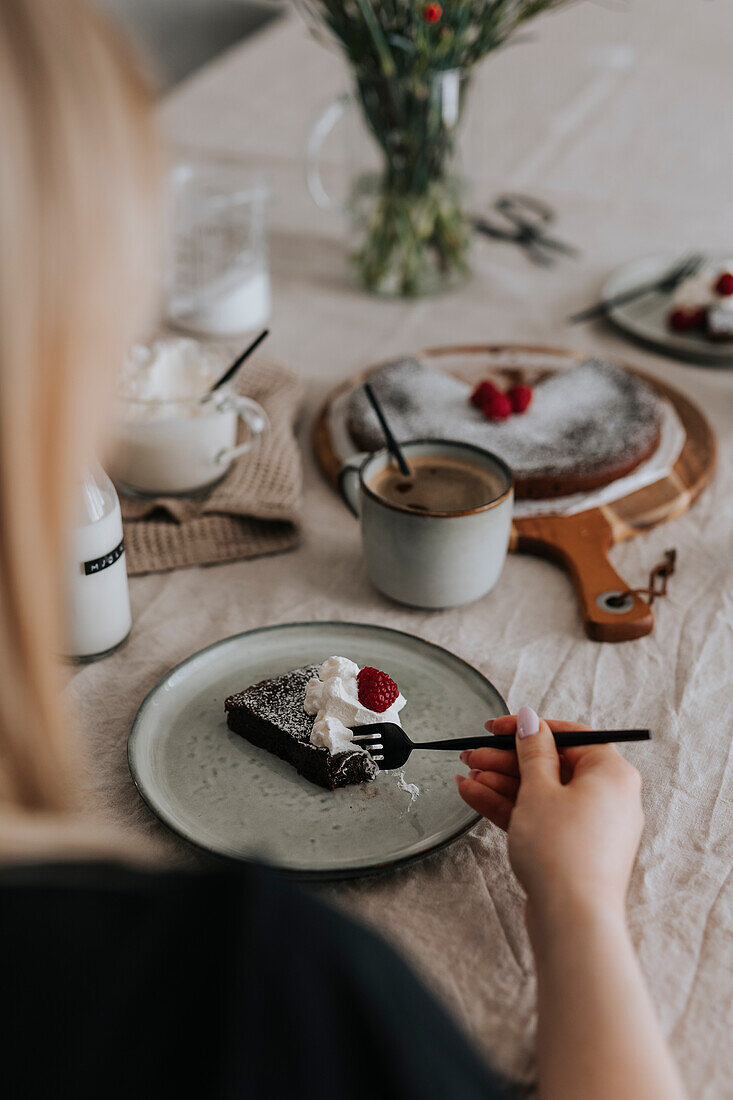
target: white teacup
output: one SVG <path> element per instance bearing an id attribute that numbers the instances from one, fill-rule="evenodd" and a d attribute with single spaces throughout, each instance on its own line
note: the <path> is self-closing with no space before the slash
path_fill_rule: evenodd
<path id="1" fill-rule="evenodd" d="M 267 415 L 258 403 L 231 391 L 224 389 L 208 396 L 163 401 L 127 398 L 123 400 L 111 470 L 115 483 L 124 491 L 143 496 L 184 495 L 211 486 L 226 474 L 234 460 L 254 450 L 268 424 Z M 237 444 L 239 420 L 247 426 L 247 439 Z"/>
<path id="2" fill-rule="evenodd" d="M 379 495 L 372 487 L 373 480 L 394 461 L 386 449 L 369 454 L 356 455 L 344 463 L 338 483 L 345 501 L 361 522 L 362 542 L 368 575 L 378 589 L 397 602 L 417 607 L 435 609 L 464 604 L 480 598 L 494 587 L 503 568 L 509 543 L 513 505 L 513 475 L 502 459 L 488 451 L 470 444 L 440 440 L 422 440 L 401 444 L 406 460 L 420 456 L 455 459 L 487 470 L 496 481 L 496 493 L 486 502 L 463 511 L 416 511 Z"/>

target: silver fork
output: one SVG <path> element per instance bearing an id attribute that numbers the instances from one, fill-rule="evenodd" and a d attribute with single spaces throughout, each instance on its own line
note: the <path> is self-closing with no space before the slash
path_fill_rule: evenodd
<path id="1" fill-rule="evenodd" d="M 412 742 L 403 729 L 394 723 L 385 722 L 353 727 L 353 742 L 369 753 L 382 770 L 390 770 L 403 767 L 414 749 L 446 751 L 456 752 L 460 750 L 487 747 L 509 750 L 516 748 L 514 734 L 473 736 L 418 743 Z M 649 729 L 602 731 L 580 731 L 553 733 L 557 748 L 616 742 L 645 741 L 653 739 Z"/>

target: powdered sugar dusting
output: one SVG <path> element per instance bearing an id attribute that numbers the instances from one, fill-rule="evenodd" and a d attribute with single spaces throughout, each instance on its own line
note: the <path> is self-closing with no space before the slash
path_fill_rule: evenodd
<path id="1" fill-rule="evenodd" d="M 246 706 L 253 714 L 276 725 L 292 736 L 301 741 L 309 741 L 314 719 L 304 711 L 303 704 L 307 682 L 318 675 L 318 664 L 294 669 L 282 675 L 252 686 L 232 697 L 232 704 Z"/>
<path id="2" fill-rule="evenodd" d="M 550 375 L 536 386 L 530 410 L 501 422 L 491 422 L 469 404 L 471 387 L 457 378 L 412 359 L 402 359 L 383 368 L 370 378 L 399 441 L 421 438 L 460 439 L 492 450 L 507 462 L 518 477 L 572 475 L 580 470 L 587 475 L 648 449 L 660 430 L 660 400 L 650 387 L 614 364 L 593 358 L 576 367 Z M 349 401 L 349 421 L 358 446 L 371 451 L 383 445 L 381 429 L 361 386 L 354 390 Z"/>

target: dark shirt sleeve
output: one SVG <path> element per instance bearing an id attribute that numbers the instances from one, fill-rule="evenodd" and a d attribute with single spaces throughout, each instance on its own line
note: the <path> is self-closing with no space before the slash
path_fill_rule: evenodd
<path id="1" fill-rule="evenodd" d="M 0 1035 L 4 1099 L 104 1100 L 193 1095 L 210 1100 L 443 1100 L 486 1100 L 504 1095 L 465 1038 L 405 964 L 381 940 L 304 893 L 263 870 L 215 868 L 199 873 L 148 873 L 102 864 L 57 864 L 0 871 L 0 937 L 4 945 L 3 987 L 13 1010 Z"/>
<path id="2" fill-rule="evenodd" d="M 292 1085 L 296 1081 L 307 1083 L 315 1095 L 342 1100 L 426 1100 L 487 1100 L 507 1095 L 449 1016 L 401 958 L 379 938 L 318 901 L 283 884 L 271 882 L 257 891 L 259 903 L 243 897 L 241 921 L 253 920 L 252 940 L 265 948 L 253 957 L 242 938 L 239 953 L 240 991 L 258 989 L 258 996 L 242 998 L 233 990 L 239 1009 L 234 1015 L 251 1035 L 257 1029 L 268 1045 L 257 1054 L 269 1065 L 268 1083 L 274 1096 L 298 1095 Z M 234 1059 L 232 1097 L 245 1096 L 248 1079 L 247 1059 Z"/>

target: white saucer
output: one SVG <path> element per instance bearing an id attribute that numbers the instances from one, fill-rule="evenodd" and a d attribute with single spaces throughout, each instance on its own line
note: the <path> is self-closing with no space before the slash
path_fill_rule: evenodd
<path id="1" fill-rule="evenodd" d="M 712 342 L 703 334 L 678 334 L 669 329 L 667 319 L 671 304 L 671 295 L 651 293 L 636 301 L 608 310 L 608 318 L 620 329 L 635 339 L 668 355 L 709 366 L 733 366 L 733 342 L 720 344 Z M 681 250 L 675 252 L 661 253 L 635 259 L 616 270 L 605 283 L 601 296 L 606 299 L 661 276 L 680 258 Z M 708 257 L 714 262 L 718 257 L 723 264 L 732 255 L 729 251 Z"/>

